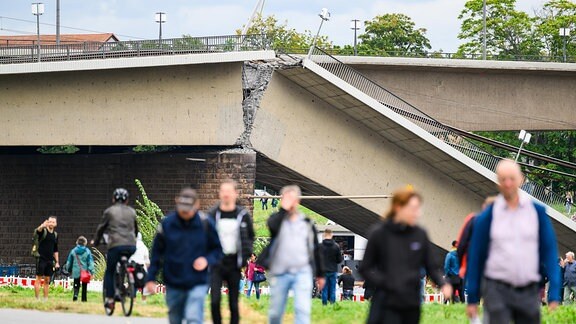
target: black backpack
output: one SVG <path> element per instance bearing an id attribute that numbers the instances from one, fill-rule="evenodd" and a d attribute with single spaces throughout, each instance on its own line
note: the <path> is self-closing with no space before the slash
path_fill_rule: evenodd
<path id="1" fill-rule="evenodd" d="M 38 235 L 38 232 L 35 230 L 33 234 L 32 240 L 33 244 L 31 250 L 31 256 L 37 258 L 41 257 L 40 256 L 38 249 L 39 249 L 39 245 L 46 237 L 48 233 L 47 229 L 44 228 L 41 235 Z M 54 231 L 55 239 L 57 240 L 58 235 L 56 231 Z"/>

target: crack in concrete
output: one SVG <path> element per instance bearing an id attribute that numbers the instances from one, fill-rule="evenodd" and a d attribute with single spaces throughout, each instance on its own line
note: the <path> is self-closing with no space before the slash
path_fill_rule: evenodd
<path id="1" fill-rule="evenodd" d="M 273 72 L 277 70 L 297 67 L 301 66 L 301 60 L 290 58 L 285 58 L 281 57 L 280 59 L 266 62 L 265 61 L 245 62 L 243 66 L 242 78 L 243 94 L 243 99 L 242 103 L 244 130 L 237 140 L 236 145 L 249 149 L 253 148 L 252 144 L 250 140 L 256 117 L 261 102 L 265 92 L 272 79 Z"/>

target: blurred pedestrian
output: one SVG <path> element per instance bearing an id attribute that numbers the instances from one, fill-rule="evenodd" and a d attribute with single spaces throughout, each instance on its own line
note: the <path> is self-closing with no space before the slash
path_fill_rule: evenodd
<path id="1" fill-rule="evenodd" d="M 88 271 L 92 276 L 94 272 L 94 260 L 91 251 L 86 247 L 87 243 L 87 239 L 83 236 L 79 236 L 76 242 L 76 247 L 71 250 L 67 258 L 67 261 L 64 267 L 71 275 L 73 279 L 73 301 L 77 301 L 81 289 L 81 302 L 87 302 L 87 288 L 88 282 L 81 282 L 81 271 L 83 270 Z"/>
<path id="2" fill-rule="evenodd" d="M 417 225 L 421 212 L 422 197 L 412 189 L 403 189 L 394 193 L 391 206 L 383 221 L 375 225 L 370 232 L 363 261 L 360 267 L 361 276 L 375 284 L 376 292 L 371 302 L 370 313 L 368 319 L 368 324 L 393 323 L 400 323 L 405 324 L 418 323 L 420 318 L 421 292 L 421 269 L 425 268 L 427 273 L 436 284 L 442 287 L 443 294 L 448 298 L 453 291 L 450 285 L 445 283 L 439 268 L 433 263 L 432 248 L 425 230 Z"/>
<path id="3" fill-rule="evenodd" d="M 262 210 L 268 210 L 268 197 L 264 196 L 261 200 Z"/>
<path id="4" fill-rule="evenodd" d="M 322 305 L 327 305 L 329 301 L 332 305 L 336 300 L 336 290 L 337 282 L 338 266 L 343 260 L 342 252 L 333 239 L 333 234 L 331 229 L 326 229 L 323 235 L 324 239 L 320 245 L 322 254 L 325 273 L 325 280 L 326 282 L 322 291 Z"/>
<path id="5" fill-rule="evenodd" d="M 502 160 L 497 166 L 496 171 L 500 193 L 493 204 L 476 217 L 469 250 L 467 270 L 468 315 L 473 321 L 478 319 L 478 302 L 483 295 L 485 323 L 540 323 L 540 309 L 539 286 L 542 279 L 548 277 L 550 296 L 549 307 L 552 311 L 558 306 L 560 285 L 560 271 L 557 262 L 557 242 L 552 224 L 546 212 L 546 207 L 535 201 L 528 195 L 519 189 L 523 179 L 519 165 L 510 160 Z"/>
<path id="6" fill-rule="evenodd" d="M 315 224 L 299 210 L 301 191 L 298 186 L 293 185 L 284 187 L 281 191 L 281 207 L 280 211 L 271 215 L 267 222 L 271 235 L 271 243 L 265 251 L 268 255 L 267 259 L 261 260 L 264 265 L 269 267 L 271 291 L 271 296 L 269 312 L 269 324 L 276 324 L 281 323 L 285 310 L 289 292 L 293 291 L 294 297 L 295 323 L 302 324 L 310 323 L 313 285 L 313 276 L 317 279 L 319 290 L 323 288 L 325 282 L 323 264 Z"/>
<path id="7" fill-rule="evenodd" d="M 221 301 L 221 289 L 224 281 L 228 288 L 228 300 L 231 324 L 238 324 L 240 320 L 239 305 L 239 288 L 241 277 L 241 268 L 246 265 L 251 254 L 255 235 L 251 216 L 248 210 L 237 204 L 239 194 L 237 182 L 233 180 L 226 180 L 221 183 L 219 189 L 219 203 L 208 212 L 208 216 L 215 223 L 224 255 L 221 261 L 211 266 L 210 270 L 211 284 L 210 291 L 212 320 L 214 324 L 221 324 L 222 320 L 220 307 Z"/>
<path id="8" fill-rule="evenodd" d="M 257 278 L 258 277 L 257 273 L 260 274 L 264 274 L 266 269 L 257 263 L 257 257 L 253 252 L 246 268 L 246 273 L 247 287 L 248 287 L 246 295 L 250 298 L 253 287 L 254 288 L 257 300 L 261 299 L 260 298 L 260 287 L 261 279 Z"/>
<path id="9" fill-rule="evenodd" d="M 568 216 L 571 212 L 571 208 L 573 203 L 573 198 L 572 193 L 568 191 L 565 196 L 565 206 L 566 214 L 568 214 Z"/>
<path id="10" fill-rule="evenodd" d="M 137 291 L 141 288 L 142 296 L 142 300 L 145 301 L 149 293 L 145 288 L 145 280 L 147 275 L 147 271 L 150 264 L 149 251 L 143 241 L 142 234 L 143 233 L 139 232 L 136 237 L 136 250 L 134 254 L 130 257 L 129 261 L 134 262 L 137 268 L 134 274 L 136 278 L 135 279 L 135 286 L 137 286 Z"/>
<path id="11" fill-rule="evenodd" d="M 574 252 L 571 251 L 566 253 L 566 257 L 562 264 L 564 274 L 563 281 L 564 290 L 563 297 L 563 301 L 567 304 L 573 304 L 576 297 L 576 262 L 574 256 Z"/>
<path id="12" fill-rule="evenodd" d="M 156 291 L 156 279 L 161 267 L 166 291 L 166 303 L 168 307 L 169 324 L 182 324 L 183 319 L 188 323 L 204 323 L 204 305 L 209 285 L 208 267 L 218 263 L 222 257 L 222 249 L 214 223 L 208 218 L 202 218 L 199 210 L 200 204 L 197 192 L 189 187 L 185 187 L 176 198 L 176 211 L 170 213 L 164 218 L 159 226 L 153 243 L 151 263 L 149 268 L 146 287 L 147 291 L 152 293 Z"/>

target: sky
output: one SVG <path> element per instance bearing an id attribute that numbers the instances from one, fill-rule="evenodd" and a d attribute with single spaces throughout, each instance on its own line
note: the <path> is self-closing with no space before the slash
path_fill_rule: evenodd
<path id="1" fill-rule="evenodd" d="M 196 36 L 223 35 L 233 34 L 247 22 L 255 5 L 258 0 L 217 0 L 207 1 L 185 0 L 61 0 L 61 33 L 83 33 L 87 32 L 63 27 L 71 27 L 98 32 L 114 32 L 121 40 L 154 39 L 158 37 L 158 25 L 154 20 L 154 13 L 159 11 L 166 12 L 167 21 L 163 26 L 163 38 L 175 38 L 185 34 Z M 426 28 L 433 50 L 442 50 L 446 52 L 455 52 L 461 41 L 456 38 L 461 24 L 457 17 L 464 5 L 465 0 L 391 0 L 385 1 L 369 0 L 266 0 L 263 15 L 273 14 L 282 22 L 287 21 L 289 26 L 300 31 L 309 30 L 316 31 L 320 21 L 318 14 L 322 8 L 327 7 L 331 13 L 331 18 L 323 27 L 321 34 L 329 37 L 335 45 L 351 44 L 353 40 L 353 32 L 350 28 L 350 19 L 369 20 L 375 16 L 386 13 L 402 13 L 411 17 L 418 28 Z M 0 35 L 36 34 L 35 18 L 31 12 L 31 1 L 0 0 Z M 56 0 L 44 0 L 45 12 L 40 18 L 41 23 L 56 24 Z M 545 0 L 518 0 L 517 8 L 532 13 L 534 9 L 542 5 Z M 55 26 L 41 25 L 41 34 L 55 34 Z M 27 20 L 31 22 L 18 21 L 12 18 Z"/>

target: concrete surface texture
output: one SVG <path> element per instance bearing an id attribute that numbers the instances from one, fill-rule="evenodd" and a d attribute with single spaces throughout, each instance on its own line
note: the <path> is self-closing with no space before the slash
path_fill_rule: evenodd
<path id="1" fill-rule="evenodd" d="M 70 313 L 54 313 L 29 310 L 5 309 L 0 309 L 0 313 L 1 323 L 6 324 L 54 324 L 71 323 L 94 324 L 106 323 L 113 324 L 163 324 L 167 322 L 167 319 L 156 319 L 136 317 L 127 317 L 114 316 L 110 317 L 103 315 L 74 314 Z"/>
<path id="2" fill-rule="evenodd" d="M 232 145 L 243 130 L 241 102 L 242 98 L 242 62 L 230 63 L 127 69 L 6 75 L 0 75 L 0 123 L 4 132 L 0 139 L 0 145 L 58 145 L 65 144 L 88 145 L 123 145 L 127 144 L 174 145 Z"/>
<path id="3" fill-rule="evenodd" d="M 391 91 L 441 122 L 469 131 L 512 130 L 526 129 L 533 130 L 576 130 L 576 116 L 573 112 L 576 94 L 573 90 L 576 86 L 576 64 L 461 60 L 437 59 L 339 57 L 342 61 L 351 65 L 369 78 Z"/>
<path id="4" fill-rule="evenodd" d="M 262 102 L 252 136 L 251 141 L 257 151 L 288 168 L 296 171 L 312 181 L 320 183 L 339 194 L 353 195 L 372 194 L 388 194 L 400 187 L 411 184 L 425 196 L 425 215 L 421 221 L 430 229 L 430 237 L 437 245 L 446 248 L 457 232 L 464 216 L 468 213 L 479 208 L 482 198 L 450 178 L 437 171 L 424 162 L 402 150 L 399 146 L 388 141 L 276 72 Z M 352 209 L 347 217 L 333 220 L 357 233 L 365 234 L 374 219 L 359 219 L 354 217 L 354 213 Z M 364 200 L 356 202 L 380 216 L 388 206 L 388 200 Z"/>

